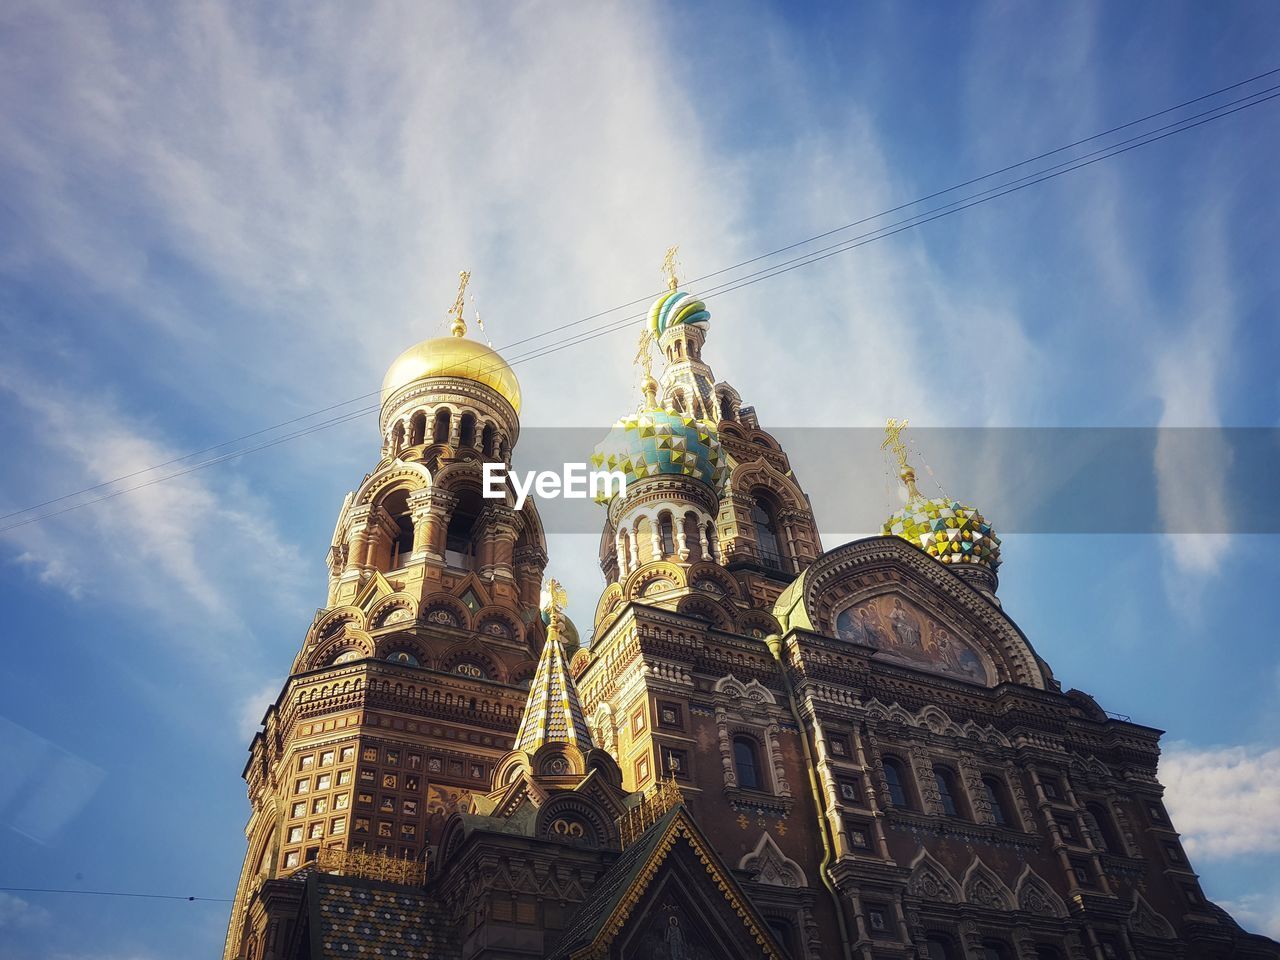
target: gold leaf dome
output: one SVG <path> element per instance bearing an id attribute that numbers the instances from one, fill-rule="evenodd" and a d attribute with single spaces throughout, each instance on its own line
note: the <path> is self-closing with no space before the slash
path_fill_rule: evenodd
<path id="1" fill-rule="evenodd" d="M 498 353 L 483 343 L 460 336 L 449 336 L 425 340 L 404 351 L 390 366 L 384 378 L 381 394 L 383 404 L 402 387 L 417 381 L 434 377 L 455 377 L 469 380 L 489 387 L 509 402 L 518 415 L 521 408 L 521 390 L 514 372 Z"/>

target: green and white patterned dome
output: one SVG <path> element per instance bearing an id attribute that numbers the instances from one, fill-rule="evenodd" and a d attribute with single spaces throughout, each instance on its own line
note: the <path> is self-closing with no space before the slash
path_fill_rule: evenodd
<path id="1" fill-rule="evenodd" d="M 982 564 L 995 573 L 1000 564 L 1000 538 L 977 509 L 946 497 L 926 498 L 916 489 L 914 471 L 906 467 L 901 476 L 908 489 L 908 498 L 902 509 L 890 516 L 883 526 L 882 535 L 898 537 L 920 548 L 944 564 Z"/>
<path id="2" fill-rule="evenodd" d="M 715 425 L 650 404 L 637 413 L 621 418 L 597 447 L 590 460 L 596 470 L 618 471 L 624 474 L 628 485 L 643 478 L 661 475 L 683 475 L 702 481 L 718 492 L 727 474 L 726 457 L 719 443 Z M 607 502 L 613 497 L 602 492 L 597 498 L 597 502 Z"/>
<path id="3" fill-rule="evenodd" d="M 672 289 L 655 300 L 651 307 L 648 318 L 648 327 L 651 335 L 658 340 L 666 330 L 682 324 L 698 327 L 705 331 L 709 326 L 710 314 L 703 301 L 689 293 Z"/>

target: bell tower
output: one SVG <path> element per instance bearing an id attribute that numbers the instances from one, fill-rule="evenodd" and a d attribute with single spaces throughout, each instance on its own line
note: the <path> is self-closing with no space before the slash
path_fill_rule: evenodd
<path id="1" fill-rule="evenodd" d="M 496 461 L 508 465 L 519 434 L 520 386 L 510 366 L 490 347 L 466 336 L 464 271 L 449 318 L 451 335 L 415 343 L 392 363 L 381 386 L 381 457 L 341 507 L 328 557 L 327 604 L 316 613 L 277 701 L 268 709 L 244 773 L 253 810 L 246 829 L 248 848 L 231 915 L 225 957 L 258 959 L 285 942 L 300 892 L 290 879 L 312 863 L 407 876 L 422 871 L 448 816 L 488 790 L 496 767 L 512 748 L 545 637 L 538 596 L 547 556 L 535 505 L 481 498 L 483 464 Z"/>

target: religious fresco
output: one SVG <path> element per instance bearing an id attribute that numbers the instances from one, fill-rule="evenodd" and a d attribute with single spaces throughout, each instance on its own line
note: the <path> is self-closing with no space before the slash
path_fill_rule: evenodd
<path id="1" fill-rule="evenodd" d="M 983 657 L 974 648 L 936 620 L 900 596 L 882 595 L 849 607 L 837 615 L 835 625 L 837 635 L 844 639 L 878 648 L 881 657 L 971 682 L 990 684 L 990 674 Z"/>
<path id="2" fill-rule="evenodd" d="M 632 955 L 639 960 L 713 960 L 713 955 L 695 932 L 682 904 L 668 901 L 646 918 L 644 929 L 639 939 L 638 948 Z"/>

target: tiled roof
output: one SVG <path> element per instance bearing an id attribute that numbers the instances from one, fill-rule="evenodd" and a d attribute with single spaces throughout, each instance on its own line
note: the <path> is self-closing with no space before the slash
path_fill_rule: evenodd
<path id="1" fill-rule="evenodd" d="M 513 749 L 532 754 L 548 742 L 573 744 L 585 753 L 593 745 L 575 684 L 570 674 L 568 660 L 558 629 L 553 627 L 548 632 L 534 679 L 531 685 L 525 710 Z"/>
<path id="2" fill-rule="evenodd" d="M 440 906 L 419 889 L 333 875 L 317 873 L 309 879 L 307 892 L 312 960 L 347 958 L 398 960 L 452 960 L 460 954 Z"/>

